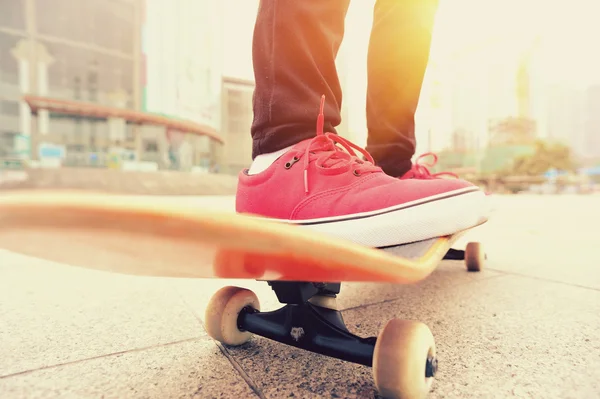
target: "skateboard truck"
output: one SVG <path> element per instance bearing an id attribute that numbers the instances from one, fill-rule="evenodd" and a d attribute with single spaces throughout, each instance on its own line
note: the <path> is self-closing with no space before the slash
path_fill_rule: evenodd
<path id="1" fill-rule="evenodd" d="M 487 260 L 487 255 L 481 247 L 480 243 L 476 242 L 469 242 L 464 250 L 461 250 L 453 248 L 449 248 L 443 258 L 445 260 L 464 260 L 466 264 L 468 271 L 473 272 L 478 272 L 480 271 L 485 260 Z"/>
<path id="2" fill-rule="evenodd" d="M 465 260 L 465 252 L 464 250 L 454 249 L 455 248 L 450 248 L 446 254 L 445 254 L 443 259 L 446 260 Z"/>
<path id="3" fill-rule="evenodd" d="M 376 337 L 361 338 L 349 332 L 340 311 L 315 305 L 308 300 L 319 296 L 324 296 L 334 298 L 340 291 L 341 284 L 318 284 L 299 282 L 288 282 L 278 281 L 269 283 L 275 292 L 280 302 L 286 304 L 282 308 L 269 312 L 261 312 L 249 307 L 244 308 L 238 318 L 238 327 L 240 331 L 246 331 L 289 345 L 320 354 L 368 366 L 372 366 L 374 348 L 376 341 Z"/>
<path id="4" fill-rule="evenodd" d="M 438 366 L 433 335 L 426 325 L 417 321 L 394 319 L 388 321 L 377 337 L 359 337 L 348 330 L 340 312 L 335 305 L 335 296 L 340 292 L 341 284 L 280 281 L 269 281 L 270 285 L 284 306 L 274 311 L 261 312 L 257 295 L 245 288 L 229 286 L 222 288 L 215 293 L 207 306 L 204 319 L 207 332 L 213 338 L 226 345 L 235 346 L 244 344 L 255 334 L 291 346 L 346 361 L 372 367 L 375 385 L 381 396 L 391 398 L 423 398 L 429 391 Z"/>
<path id="5" fill-rule="evenodd" d="M 322 296 L 335 298 L 341 291 L 341 283 L 316 283 L 300 282 L 278 281 L 269 281 L 268 283 L 274 291 L 280 303 L 301 305 L 316 296 Z"/>

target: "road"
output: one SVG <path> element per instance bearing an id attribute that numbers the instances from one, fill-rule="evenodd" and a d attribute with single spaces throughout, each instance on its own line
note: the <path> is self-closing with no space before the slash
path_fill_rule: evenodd
<path id="1" fill-rule="evenodd" d="M 209 338 L 203 329 L 203 310 L 211 294 L 223 285 L 236 284 L 255 289 L 264 309 L 276 308 L 278 302 L 266 284 L 252 281 L 182 280 L 124 276 L 53 263 L 0 250 L 0 398 L 104 397 L 300 398 L 360 398 L 375 396 L 371 369 L 308 353 L 256 337 L 240 348 L 226 348 Z M 458 244 L 473 240 L 483 241 L 490 259 L 482 273 L 466 273 L 461 262 L 447 261 L 426 280 L 410 287 L 387 284 L 344 284 L 340 300 L 348 328 L 363 335 L 376 335 L 388 319 L 396 317 L 422 320 L 430 326 L 436 339 L 440 368 L 431 398 L 600 398 L 600 293 L 599 196 L 493 196 L 495 211 L 493 220 L 473 231 Z M 184 201 L 197 201 L 199 205 L 231 210 L 232 198 L 185 197 Z"/>

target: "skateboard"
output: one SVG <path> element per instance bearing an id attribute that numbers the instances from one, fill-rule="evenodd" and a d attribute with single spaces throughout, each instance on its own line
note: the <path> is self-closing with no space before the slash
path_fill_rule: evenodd
<path id="1" fill-rule="evenodd" d="M 255 216 L 222 211 L 201 210 L 189 203 L 184 204 L 146 197 L 61 191 L 8 191 L 0 194 L 0 247 L 19 253 L 77 266 L 124 274 L 163 277 L 253 279 L 268 282 L 283 307 L 272 312 L 261 312 L 258 297 L 246 288 L 225 287 L 215 292 L 206 309 L 204 322 L 208 335 L 223 344 L 233 346 L 244 344 L 254 334 L 320 354 L 372 367 L 375 385 L 382 396 L 393 398 L 418 398 L 427 394 L 437 369 L 434 337 L 426 325 L 416 321 L 394 319 L 388 322 L 377 337 L 360 337 L 347 330 L 335 299 L 341 288 L 341 282 L 388 282 L 402 284 L 416 283 L 433 272 L 442 259 L 464 259 L 468 271 L 480 271 L 486 257 L 478 243 L 469 243 L 464 251 L 452 249 L 452 245 L 466 232 L 387 248 L 371 248 L 315 232 L 307 228 Z"/>

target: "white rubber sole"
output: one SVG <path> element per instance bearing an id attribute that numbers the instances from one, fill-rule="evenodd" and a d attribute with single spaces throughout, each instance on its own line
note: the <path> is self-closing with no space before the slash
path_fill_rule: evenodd
<path id="1" fill-rule="evenodd" d="M 292 221 L 287 222 L 306 228 L 371 247 L 382 247 L 414 242 L 451 234 L 474 227 L 487 221 L 490 211 L 489 200 L 483 191 L 468 191 L 461 190 L 451 193 L 446 193 L 442 196 L 430 198 L 420 203 L 405 204 L 397 209 L 382 210 L 376 213 L 355 215 L 348 215 L 343 218 L 332 219 Z"/>

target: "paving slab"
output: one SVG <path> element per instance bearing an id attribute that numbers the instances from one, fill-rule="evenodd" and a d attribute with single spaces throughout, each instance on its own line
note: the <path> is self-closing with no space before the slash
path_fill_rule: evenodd
<path id="1" fill-rule="evenodd" d="M 350 330 L 365 336 L 376 335 L 388 320 L 395 317 L 422 321 L 430 326 L 436 339 L 441 368 L 431 398 L 502 398 L 511 397 L 588 398 L 600 396 L 600 292 L 517 276 L 497 276 L 441 289 L 424 286 L 419 295 L 407 295 L 393 301 L 351 309 L 343 313 Z M 371 369 L 312 354 L 255 336 L 250 342 L 241 347 L 226 349 L 257 385 L 266 397 L 323 397 L 363 398 L 375 396 Z"/>
<path id="2" fill-rule="evenodd" d="M 126 276 L 67 266 L 0 250 L 0 360 L 0 376 L 103 355 L 195 338 L 205 334 L 201 325 L 181 299 L 180 295 L 171 288 L 167 279 Z"/>
<path id="3" fill-rule="evenodd" d="M 467 285 L 480 280 L 494 277 L 500 274 L 496 271 L 486 270 L 483 272 L 468 272 L 463 261 L 443 261 L 433 273 L 427 278 L 415 284 L 403 285 L 379 283 L 346 283 L 342 285 L 342 291 L 339 297 L 339 306 L 342 310 L 406 298 L 420 296 L 423 291 L 434 292 L 450 287 Z"/>
<path id="4" fill-rule="evenodd" d="M 68 397 L 91 398 L 247 398 L 258 397 L 213 341 L 206 337 L 183 342 L 105 356 L 84 361 L 61 365 L 5 378 L 0 378 L 0 396 L 4 398 L 45 398 Z"/>
<path id="5" fill-rule="evenodd" d="M 600 264 L 600 249 L 598 245 L 598 232 L 600 228 L 600 214 L 597 210 L 600 203 L 600 197 L 595 195 L 525 195 L 499 196 L 493 195 L 491 199 L 496 209 L 491 219 L 485 224 L 471 231 L 465 236 L 466 240 L 482 241 L 489 258 L 488 268 L 545 279 L 600 289 L 600 273 L 596 272 Z"/>

